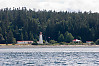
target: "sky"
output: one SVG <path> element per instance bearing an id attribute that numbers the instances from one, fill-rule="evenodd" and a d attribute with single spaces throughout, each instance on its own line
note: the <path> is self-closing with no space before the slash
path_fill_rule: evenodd
<path id="1" fill-rule="evenodd" d="M 29 9 L 30 8 L 31 9 L 35 8 L 36 10 L 40 9 L 41 10 L 46 9 L 48 12 L 48 10 L 63 11 L 72 11 L 70 12 L 74 11 L 79 12 L 77 11 L 82 11 L 82 12 L 86 11 L 90 11 L 91 10 L 93 12 L 99 12 L 99 0 L 0 0 L 0 9 L 8 7 L 8 8 L 12 8 L 15 7 L 16 8 L 21 7 L 25 7 Z"/>

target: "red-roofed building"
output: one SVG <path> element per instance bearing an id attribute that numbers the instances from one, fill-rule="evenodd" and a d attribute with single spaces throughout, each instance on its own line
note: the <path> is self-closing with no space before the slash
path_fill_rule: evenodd
<path id="1" fill-rule="evenodd" d="M 75 39 L 74 38 L 73 42 L 79 42 L 77 43 L 81 42 L 81 40 Z"/>
<path id="2" fill-rule="evenodd" d="M 32 44 L 34 42 L 32 41 L 17 41 L 17 44 Z"/>

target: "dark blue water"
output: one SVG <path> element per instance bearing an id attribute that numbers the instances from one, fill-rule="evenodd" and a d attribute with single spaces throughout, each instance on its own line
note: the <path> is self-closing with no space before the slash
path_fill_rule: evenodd
<path id="1" fill-rule="evenodd" d="M 44 52 L 37 51 L 34 50 L 37 50 L 37 48 L 33 50 L 33 48 L 31 49 L 27 49 L 25 48 L 23 52 L 23 49 L 7 49 L 7 50 L 6 52 L 3 48 L 2 51 L 1 53 L 0 51 L 0 66 L 99 66 L 99 52 L 93 52 L 95 51 L 91 52 L 84 52 L 86 51 L 82 52 L 78 51 L 80 52 L 74 52 L 73 50 L 69 52 L 65 51 L 66 52 L 58 52 L 57 53 L 55 48 L 55 51 L 53 47 L 53 52 L 52 51 L 48 52 L 48 50 L 52 50 L 51 48 L 44 48 L 47 50 L 42 49 L 41 50 L 43 51 L 44 50 Z M 61 50 L 61 48 L 59 48 L 56 50 Z M 12 51 L 14 50 L 21 50 L 19 51 Z M 25 52 L 25 50 L 29 50 L 28 51 Z M 32 53 L 30 50 L 31 50 L 33 51 Z M 64 50 L 66 50 L 65 47 Z M 8 51 L 9 50 L 11 51 Z"/>

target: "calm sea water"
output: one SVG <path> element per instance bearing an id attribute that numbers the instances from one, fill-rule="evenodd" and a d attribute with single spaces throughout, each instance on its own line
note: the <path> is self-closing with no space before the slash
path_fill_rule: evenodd
<path id="1" fill-rule="evenodd" d="M 99 66 L 99 48 L 94 48 L 95 47 L 91 48 L 18 48 L 12 49 L 14 48 L 10 49 L 0 49 L 0 66 Z"/>

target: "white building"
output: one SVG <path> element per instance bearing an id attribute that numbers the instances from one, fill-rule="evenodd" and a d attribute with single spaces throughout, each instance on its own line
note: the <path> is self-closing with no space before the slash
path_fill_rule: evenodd
<path id="1" fill-rule="evenodd" d="M 85 42 L 91 44 L 93 41 L 87 41 Z"/>
<path id="2" fill-rule="evenodd" d="M 80 43 L 81 41 L 82 40 L 74 39 L 73 42 L 75 42 Z"/>
<path id="3" fill-rule="evenodd" d="M 43 44 L 43 41 L 42 32 L 40 32 L 39 39 L 38 45 L 39 44 Z"/>
<path id="4" fill-rule="evenodd" d="M 32 41 L 17 41 L 17 44 L 32 44 L 34 42 Z"/>

